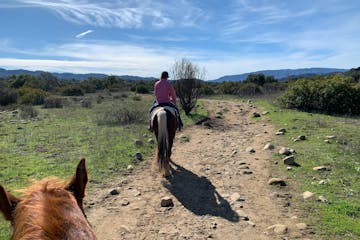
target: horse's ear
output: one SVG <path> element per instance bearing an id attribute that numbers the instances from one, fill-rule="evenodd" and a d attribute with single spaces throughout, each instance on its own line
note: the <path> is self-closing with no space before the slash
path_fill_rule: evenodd
<path id="1" fill-rule="evenodd" d="M 2 185 L 0 185 L 0 210 L 4 216 L 5 219 L 10 221 L 13 220 L 13 212 L 15 209 L 18 202 L 21 200 L 10 193 L 6 192 Z"/>
<path id="2" fill-rule="evenodd" d="M 82 209 L 82 201 L 85 196 L 85 191 L 86 185 L 88 181 L 88 176 L 86 168 L 85 159 L 86 158 L 82 158 L 78 164 L 76 171 L 70 182 L 66 187 L 67 190 L 72 191 L 77 201 L 80 208 Z"/>

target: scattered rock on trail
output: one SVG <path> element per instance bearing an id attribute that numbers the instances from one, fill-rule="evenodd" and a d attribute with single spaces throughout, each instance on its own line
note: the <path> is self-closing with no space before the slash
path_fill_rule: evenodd
<path id="1" fill-rule="evenodd" d="M 331 169 L 329 167 L 325 166 L 317 166 L 319 167 L 314 167 L 313 170 L 316 171 L 320 171 L 318 172 L 323 171 L 330 171 Z"/>
<path id="2" fill-rule="evenodd" d="M 307 228 L 307 224 L 305 223 L 297 223 L 296 226 L 299 230 L 305 230 Z"/>
<path id="3" fill-rule="evenodd" d="M 300 135 L 293 140 L 295 142 L 299 141 L 303 141 L 306 140 L 306 136 L 304 135 Z"/>
<path id="4" fill-rule="evenodd" d="M 334 135 L 330 135 L 325 137 L 327 138 L 325 139 L 331 140 L 336 139 L 336 136 Z"/>
<path id="5" fill-rule="evenodd" d="M 271 178 L 268 182 L 269 185 L 274 185 L 285 186 L 287 185 L 285 181 L 283 179 L 279 178 Z"/>
<path id="6" fill-rule="evenodd" d="M 312 199 L 315 195 L 315 194 L 309 191 L 305 191 L 302 195 L 302 196 L 304 200 L 308 200 Z"/>
<path id="7" fill-rule="evenodd" d="M 140 161 L 144 160 L 143 159 L 143 157 L 141 153 L 139 152 L 138 151 L 135 155 L 135 158 Z"/>
<path id="8" fill-rule="evenodd" d="M 271 143 L 268 143 L 264 146 L 263 150 L 272 150 L 276 147 Z"/>
<path id="9" fill-rule="evenodd" d="M 174 205 L 173 202 L 172 198 L 170 197 L 163 197 L 161 200 L 161 204 L 160 202 L 161 207 L 172 207 Z"/>
<path id="10" fill-rule="evenodd" d="M 273 225 L 267 228 L 267 230 L 272 230 L 274 233 L 279 234 L 283 234 L 287 233 L 288 229 L 286 225 L 280 224 L 277 224 Z"/>
<path id="11" fill-rule="evenodd" d="M 256 118 L 261 116 L 259 113 L 255 112 L 253 112 L 252 116 Z"/>
<path id="12" fill-rule="evenodd" d="M 254 148 L 252 147 L 247 147 L 246 150 L 246 152 L 251 153 L 255 153 L 256 152 Z"/>
<path id="13" fill-rule="evenodd" d="M 119 193 L 120 192 L 116 189 L 114 189 L 110 191 L 110 194 L 113 195 L 118 195 Z"/>
<path id="14" fill-rule="evenodd" d="M 134 141 L 134 144 L 137 146 L 142 146 L 143 144 L 143 142 L 141 140 L 137 139 Z"/>
<path id="15" fill-rule="evenodd" d="M 295 153 L 295 150 L 290 148 L 285 147 L 281 147 L 279 151 L 279 155 L 280 154 L 288 156 Z"/>
<path id="16" fill-rule="evenodd" d="M 328 201 L 324 196 L 320 195 L 318 198 L 318 201 L 324 203 L 328 203 Z"/>
<path id="17" fill-rule="evenodd" d="M 294 155 L 289 155 L 291 156 L 288 156 L 284 158 L 283 159 L 283 163 L 287 165 L 292 165 L 296 166 L 299 165 L 295 162 L 295 158 Z"/>
<path id="18" fill-rule="evenodd" d="M 179 139 L 180 143 L 185 143 L 190 141 L 190 140 L 189 136 L 182 134 L 179 136 Z"/>
<path id="19" fill-rule="evenodd" d="M 325 180 L 320 180 L 319 183 L 319 185 L 323 185 L 327 184 L 327 181 Z"/>

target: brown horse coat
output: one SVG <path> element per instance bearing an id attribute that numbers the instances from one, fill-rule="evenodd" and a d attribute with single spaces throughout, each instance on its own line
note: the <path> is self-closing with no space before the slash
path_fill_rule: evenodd
<path id="1" fill-rule="evenodd" d="M 95 240 L 96 236 L 87 220 L 83 210 L 83 199 L 85 195 L 85 189 L 88 179 L 84 158 L 78 164 L 76 172 L 71 180 L 67 185 L 54 178 L 46 178 L 23 190 L 23 196 L 18 198 L 8 192 L 0 185 L 0 209 L 6 220 L 12 221 L 13 229 L 12 240 L 28 240 L 32 239 L 43 240 Z"/>

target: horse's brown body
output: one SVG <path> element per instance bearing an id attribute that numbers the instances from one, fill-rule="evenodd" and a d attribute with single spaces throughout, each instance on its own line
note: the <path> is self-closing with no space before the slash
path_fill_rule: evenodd
<path id="1" fill-rule="evenodd" d="M 153 121 L 153 127 L 158 144 L 157 162 L 160 170 L 165 177 L 170 176 L 170 163 L 171 151 L 177 127 L 178 127 L 177 117 L 168 111 L 164 110 L 159 112 L 158 112 Z"/>
<path id="2" fill-rule="evenodd" d="M 12 240 L 28 240 L 32 239 L 43 240 L 94 240 L 96 237 L 88 222 L 84 213 L 82 204 L 85 193 L 85 189 L 88 179 L 85 164 L 85 159 L 82 159 L 78 165 L 76 172 L 71 181 L 67 184 L 62 183 L 54 178 L 47 178 L 40 181 L 23 191 L 23 195 L 21 199 L 16 197 L 9 193 L 0 185 L 0 209 L 7 220 L 11 221 L 13 228 Z"/>

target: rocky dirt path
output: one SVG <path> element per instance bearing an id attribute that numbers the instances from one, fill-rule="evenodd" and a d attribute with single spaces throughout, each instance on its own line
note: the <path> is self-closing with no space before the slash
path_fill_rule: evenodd
<path id="1" fill-rule="evenodd" d="M 270 159 L 272 152 L 268 150 L 263 150 L 264 145 L 274 136 L 275 130 L 264 115 L 256 120 L 252 116 L 252 112 L 262 112 L 250 103 L 237 103 L 229 101 L 207 100 L 203 102 L 210 113 L 210 120 L 202 124 L 186 128 L 183 132 L 177 134 L 172 157 L 175 171 L 173 177 L 166 179 L 162 178 L 153 165 L 151 160 L 146 161 L 133 172 L 98 189 L 95 194 L 88 196 L 86 213 L 100 240 L 130 239 L 137 240 L 175 240 L 179 239 L 190 240 L 216 239 L 223 240 L 231 240 L 244 239 L 250 240 L 273 239 L 309 239 L 305 230 L 301 230 L 300 220 L 293 211 L 289 210 L 286 203 L 286 193 L 276 194 L 277 189 L 268 185 Z M 163 197 L 171 197 L 174 206 L 162 207 L 160 203 Z M 251 146 L 256 152 L 250 153 L 245 150 Z M 113 190 L 117 190 L 119 194 L 113 195 L 109 193 Z M 281 224 L 274 228 L 274 224 Z"/>

